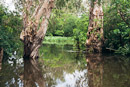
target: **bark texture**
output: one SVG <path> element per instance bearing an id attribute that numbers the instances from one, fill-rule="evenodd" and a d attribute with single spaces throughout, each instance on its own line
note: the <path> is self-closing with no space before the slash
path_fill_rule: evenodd
<path id="1" fill-rule="evenodd" d="M 54 6 L 54 0 L 35 0 L 37 1 L 29 0 L 25 0 L 24 4 L 23 5 L 24 9 L 23 14 L 23 19 L 24 29 L 21 33 L 20 38 L 21 40 L 24 44 L 24 58 L 27 58 L 34 59 L 38 58 L 38 50 L 42 43 L 44 37 L 46 33 L 48 25 L 48 20 L 51 14 L 52 9 Z"/>
<path id="2" fill-rule="evenodd" d="M 3 48 L 0 48 L 0 71 L 2 69 L 2 65 L 3 53 Z"/>
<path id="3" fill-rule="evenodd" d="M 103 33 L 103 13 L 102 4 L 100 4 L 99 5 L 98 0 L 95 0 L 95 1 L 91 3 L 90 12 L 89 19 L 89 23 L 87 35 L 86 45 L 87 47 L 87 51 L 102 52 L 103 42 L 104 38 Z"/>

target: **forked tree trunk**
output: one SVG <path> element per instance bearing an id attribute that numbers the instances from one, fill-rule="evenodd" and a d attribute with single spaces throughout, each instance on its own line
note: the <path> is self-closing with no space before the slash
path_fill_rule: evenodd
<path id="1" fill-rule="evenodd" d="M 102 52 L 103 42 L 104 38 L 103 33 L 103 13 L 102 4 L 100 4 L 99 5 L 98 0 L 95 0 L 92 4 L 91 2 L 90 12 L 89 19 L 89 23 L 87 35 L 86 45 L 87 47 L 87 51 Z"/>
<path id="2" fill-rule="evenodd" d="M 2 69 L 2 65 L 3 53 L 3 48 L 0 48 L 0 71 Z"/>
<path id="3" fill-rule="evenodd" d="M 38 50 L 42 43 L 44 37 L 46 33 L 48 25 L 48 21 L 51 14 L 51 11 L 54 6 L 54 0 L 36 0 L 38 1 L 30 0 L 25 0 L 24 4 L 23 8 L 24 6 L 23 17 L 24 29 L 21 33 L 20 38 L 24 44 L 24 58 L 34 59 L 38 58 Z"/>

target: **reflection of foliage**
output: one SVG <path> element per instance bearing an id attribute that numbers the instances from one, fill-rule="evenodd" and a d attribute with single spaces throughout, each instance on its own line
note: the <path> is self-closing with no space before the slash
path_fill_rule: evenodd
<path id="1" fill-rule="evenodd" d="M 12 65 L 7 63 L 3 63 L 2 68 L 2 70 L 0 72 L 0 86 L 3 87 L 7 87 L 5 86 L 12 87 L 18 87 L 21 85 L 18 83 L 23 83 L 19 81 L 23 80 L 23 75 L 22 77 L 23 71 L 23 66 L 21 66 L 18 64 L 16 64 L 16 60 L 15 60 L 11 62 L 15 63 Z"/>
<path id="2" fill-rule="evenodd" d="M 112 57 L 114 58 L 110 60 L 111 59 L 107 60 L 107 57 L 104 63 L 104 72 L 103 87 L 105 87 L 107 85 L 109 87 L 129 87 L 130 83 L 130 73 L 129 75 L 130 71 L 129 69 L 130 67 L 130 58 L 126 58 L 117 56 L 116 57 Z"/>
<path id="3" fill-rule="evenodd" d="M 85 60 L 80 60 L 82 59 L 83 56 L 80 55 L 82 54 L 70 52 L 66 52 L 70 50 L 64 50 L 67 49 L 72 49 L 72 47 L 70 46 L 66 46 L 52 45 L 44 45 L 43 49 L 42 47 L 41 50 L 44 49 L 43 51 L 44 55 L 43 53 L 44 60 L 43 58 L 45 65 L 47 64 L 47 66 L 52 67 L 54 68 L 59 67 L 66 65 L 66 66 L 72 63 L 76 63 L 77 61 L 77 57 L 76 59 L 77 55 L 79 57 L 78 60 L 78 62 L 79 60 L 80 62 Z M 80 56 L 82 58 L 80 59 Z M 63 49 L 60 49 L 61 48 Z"/>
<path id="4" fill-rule="evenodd" d="M 53 79 L 54 81 L 59 78 L 60 79 L 63 81 L 64 81 L 63 76 L 63 74 L 64 72 L 69 73 L 73 73 L 77 68 L 77 70 L 81 70 L 85 68 L 85 64 L 86 64 L 85 58 L 82 57 L 85 57 L 81 54 L 69 52 L 68 51 L 67 53 L 68 49 L 72 50 L 72 47 L 71 46 L 67 46 L 66 44 L 66 46 L 54 45 L 44 45 L 40 50 L 40 54 L 44 53 L 43 54 L 43 59 L 41 57 L 41 61 L 43 60 L 44 66 L 44 70 L 46 73 L 50 73 L 50 77 L 47 78 L 52 78 L 53 75 L 54 79 Z"/>

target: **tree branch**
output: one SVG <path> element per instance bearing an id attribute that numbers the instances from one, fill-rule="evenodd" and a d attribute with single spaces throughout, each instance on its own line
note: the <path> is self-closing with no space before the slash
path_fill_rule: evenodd
<path id="1" fill-rule="evenodd" d="M 123 21 L 129 26 L 130 26 L 129 21 L 128 23 L 124 17 L 124 15 L 119 9 L 118 12 L 120 15 Z"/>

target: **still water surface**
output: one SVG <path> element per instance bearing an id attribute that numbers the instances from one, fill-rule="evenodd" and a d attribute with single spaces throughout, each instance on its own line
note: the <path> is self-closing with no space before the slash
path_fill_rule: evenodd
<path id="1" fill-rule="evenodd" d="M 58 45 L 43 45 L 40 50 L 40 54 L 41 58 L 39 59 L 39 63 L 31 62 L 26 60 L 23 64 L 23 62 L 22 58 L 21 58 L 17 55 L 13 55 L 7 62 L 2 64 L 2 69 L 0 72 L 0 87 L 130 87 L 130 58 L 115 55 L 101 54 L 103 55 L 97 54 L 89 54 L 81 53 L 74 51 L 73 52 L 73 47 L 68 45 L 64 46 Z"/>

